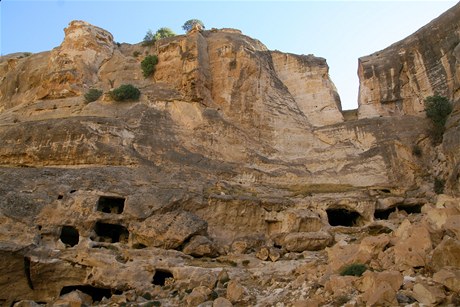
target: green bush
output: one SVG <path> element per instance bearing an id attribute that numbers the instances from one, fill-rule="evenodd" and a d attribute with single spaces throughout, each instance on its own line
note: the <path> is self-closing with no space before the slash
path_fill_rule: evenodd
<path id="1" fill-rule="evenodd" d="M 138 100 L 140 96 L 140 92 L 139 89 L 134 86 L 130 84 L 125 84 L 110 92 L 110 95 L 113 100 L 118 101 L 131 101 Z"/>
<path id="2" fill-rule="evenodd" d="M 434 144 L 441 144 L 442 140 L 445 129 L 445 124 L 449 115 L 452 111 L 452 105 L 447 98 L 439 95 L 433 95 L 435 96 L 430 96 L 425 99 L 425 109 L 426 115 L 432 122 L 432 129 L 430 130 L 430 134 L 432 138 Z"/>
<path id="3" fill-rule="evenodd" d="M 141 53 L 138 51 L 134 51 L 133 53 L 133 57 L 136 57 L 137 58 Z"/>
<path id="4" fill-rule="evenodd" d="M 158 63 L 158 57 L 155 55 L 149 55 L 148 57 L 147 55 L 141 63 L 141 67 L 143 72 L 144 77 L 146 78 L 150 76 L 154 73 L 156 64 Z"/>
<path id="5" fill-rule="evenodd" d="M 165 27 L 161 27 L 163 28 L 158 29 L 155 34 L 154 36 L 155 40 L 158 40 L 169 37 L 173 37 L 177 35 L 171 30 L 172 29 Z"/>
<path id="6" fill-rule="evenodd" d="M 434 190 L 436 194 L 442 194 L 444 191 L 445 184 L 445 180 L 439 178 L 435 178 L 434 183 Z"/>
<path id="7" fill-rule="evenodd" d="M 354 263 L 356 264 L 351 264 L 343 268 L 340 273 L 341 276 L 361 276 L 367 269 L 367 268 L 364 264 Z"/>
<path id="8" fill-rule="evenodd" d="M 91 88 L 93 89 L 88 90 L 84 96 L 86 104 L 87 103 L 89 103 L 95 101 L 99 99 L 103 93 L 103 91 L 102 90 Z"/>
<path id="9" fill-rule="evenodd" d="M 163 38 L 172 37 L 176 35 L 171 29 L 166 27 L 163 27 L 159 29 L 154 33 L 149 29 L 144 37 L 142 45 L 144 46 L 148 46 L 153 45 L 156 41 L 161 39 Z"/>

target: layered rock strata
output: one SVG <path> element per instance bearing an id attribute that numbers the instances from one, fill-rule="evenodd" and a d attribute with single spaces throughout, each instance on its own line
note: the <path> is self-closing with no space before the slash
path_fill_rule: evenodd
<path id="1" fill-rule="evenodd" d="M 52 304 L 161 304 L 165 306 L 211 304 L 229 305 L 336 304 L 345 297 L 356 304 L 392 304 L 415 299 L 422 303 L 454 302 L 458 267 L 452 252 L 458 248 L 458 198 L 460 187 L 458 176 L 458 107 L 455 78 L 429 78 L 424 81 L 430 89 L 443 89 L 455 103 L 441 147 L 433 148 L 425 128 L 429 123 L 413 104 L 415 88 L 393 87 L 406 111 L 396 112 L 387 105 L 389 95 L 376 96 L 366 89 L 389 86 L 379 76 L 391 73 L 392 58 L 387 56 L 361 60 L 361 89 L 359 119 L 343 118 L 337 92 L 329 77 L 327 63 L 321 58 L 270 51 L 260 42 L 231 29 L 200 31 L 157 41 L 153 46 L 115 44 L 110 32 L 76 20 L 67 27 L 63 43 L 52 51 L 28 56 L 19 54 L 0 58 L 0 108 L 0 250 L 4 260 L 0 266 L 0 302 L 4 304 L 42 302 Z M 442 44 L 431 47 L 436 55 L 441 47 L 449 64 L 456 51 L 443 43 L 452 40 L 451 31 L 443 32 L 441 25 L 458 26 L 458 5 L 414 36 L 421 42 L 429 29 L 437 29 Z M 128 82 L 140 88 L 140 101 L 119 103 L 111 101 L 108 91 Z M 374 271 L 360 277 L 339 276 L 341 268 L 358 261 Z M 147 54 L 157 54 L 159 61 L 153 77 L 143 78 L 140 63 Z M 427 53 L 426 44 L 416 45 L 410 37 L 398 44 L 400 51 Z M 92 103 L 85 102 L 82 95 L 90 88 L 102 89 L 105 95 Z M 445 195 L 436 196 L 433 189 L 434 179 L 446 179 Z M 406 61 L 408 79 L 418 81 L 415 62 Z M 435 277 L 421 278 L 421 270 L 433 270 Z M 420 90 L 419 99 L 435 91 Z M 439 295 L 439 287 L 447 287 L 447 295 Z M 369 70 L 380 72 L 369 78 Z M 422 154 L 414 153 L 415 144 Z"/>

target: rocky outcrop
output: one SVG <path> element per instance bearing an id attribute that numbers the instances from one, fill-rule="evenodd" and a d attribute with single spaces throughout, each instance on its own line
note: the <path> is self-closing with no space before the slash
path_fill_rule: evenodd
<path id="1" fill-rule="evenodd" d="M 343 116 L 341 112 L 341 107 L 340 98 L 334 85 L 329 77 L 327 65 L 325 59 L 319 58 L 312 55 L 300 55 L 289 54 L 275 51 L 271 53 L 275 70 L 278 77 L 287 88 L 310 123 L 315 126 L 324 126 L 339 123 L 343 121 Z"/>
<path id="2" fill-rule="evenodd" d="M 52 51 L 33 55 L 17 54 L 1 58 L 0 103 L 0 244 L 0 304 L 46 302 L 51 304 L 158 305 L 298 305 L 389 304 L 419 302 L 456 304 L 458 236 L 458 168 L 449 168 L 458 164 L 458 103 L 449 119 L 443 145 L 433 148 L 424 131 L 427 121 L 416 112 L 375 114 L 389 116 L 363 116 L 375 104 L 361 105 L 361 119 L 343 119 L 339 99 L 324 59 L 312 56 L 300 56 L 268 50 L 262 43 L 233 29 L 192 30 L 189 34 L 159 40 L 152 46 L 114 44 L 109 32 L 80 21 L 70 23 L 63 44 Z M 121 103 L 110 100 L 109 90 L 127 82 L 141 90 L 139 101 Z M 153 77 L 143 78 L 140 63 L 146 54 L 157 54 L 159 61 Z M 339 276 L 344 267 L 359 263 L 370 269 L 362 276 Z M 104 96 L 87 104 L 81 95 L 90 88 L 103 89 Z M 437 196 L 433 190 L 434 179 L 446 178 L 445 195 Z M 445 286 L 447 295 L 437 291 Z M 381 79 L 371 81 L 380 86 Z"/>
<path id="3" fill-rule="evenodd" d="M 435 94 L 443 95 L 454 101 L 460 99 L 460 23 L 458 17 L 460 13 L 460 6 L 456 5 L 439 17 L 413 34 L 383 50 L 359 59 L 358 75 L 360 79 L 358 118 L 395 115 L 423 115 L 424 105 L 424 99 Z"/>

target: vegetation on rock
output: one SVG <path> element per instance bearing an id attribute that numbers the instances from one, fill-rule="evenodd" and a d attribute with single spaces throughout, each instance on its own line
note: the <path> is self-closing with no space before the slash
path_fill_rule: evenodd
<path id="1" fill-rule="evenodd" d="M 149 55 L 148 57 L 147 55 L 141 63 L 141 67 L 143 72 L 143 76 L 146 78 L 151 76 L 154 73 L 156 64 L 158 63 L 158 57 L 155 55 Z"/>
<path id="2" fill-rule="evenodd" d="M 163 28 L 158 29 L 154 34 L 153 31 L 149 29 L 146 34 L 143 40 L 143 46 L 147 46 L 152 45 L 158 40 L 169 37 L 172 37 L 176 35 L 171 29 L 166 27 L 161 27 Z"/>
<path id="3" fill-rule="evenodd" d="M 84 96 L 86 104 L 87 103 L 88 103 L 98 100 L 103 93 L 103 91 L 98 89 L 93 88 L 89 90 L 88 91 Z"/>
<path id="4" fill-rule="evenodd" d="M 204 24 L 201 20 L 195 19 L 191 19 L 189 20 L 188 20 L 183 24 L 182 29 L 188 33 L 189 32 L 196 26 L 202 29 L 206 28 L 205 27 Z"/>
<path id="5" fill-rule="evenodd" d="M 425 108 L 426 116 L 431 120 L 433 125 L 430 133 L 432 140 L 434 144 L 441 144 L 442 140 L 445 129 L 445 125 L 447 118 L 452 111 L 452 105 L 447 98 L 439 95 L 433 95 L 435 96 L 430 96 L 425 99 Z"/>
<path id="6" fill-rule="evenodd" d="M 367 267 L 363 264 L 356 263 L 345 266 L 341 271 L 340 274 L 342 276 L 361 276 L 367 269 Z"/>
<path id="7" fill-rule="evenodd" d="M 140 90 L 134 86 L 130 84 L 124 84 L 110 92 L 110 96 L 113 100 L 118 101 L 131 101 L 138 100 L 140 96 Z"/>

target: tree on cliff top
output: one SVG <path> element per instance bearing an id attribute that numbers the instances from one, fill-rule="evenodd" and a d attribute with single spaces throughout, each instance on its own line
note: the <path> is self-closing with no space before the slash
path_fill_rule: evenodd
<path id="1" fill-rule="evenodd" d="M 187 33 L 191 31 L 194 27 L 198 27 L 200 29 L 204 29 L 205 27 L 202 21 L 197 19 L 191 19 L 187 21 L 186 21 L 182 27 L 182 29 L 186 31 Z"/>

